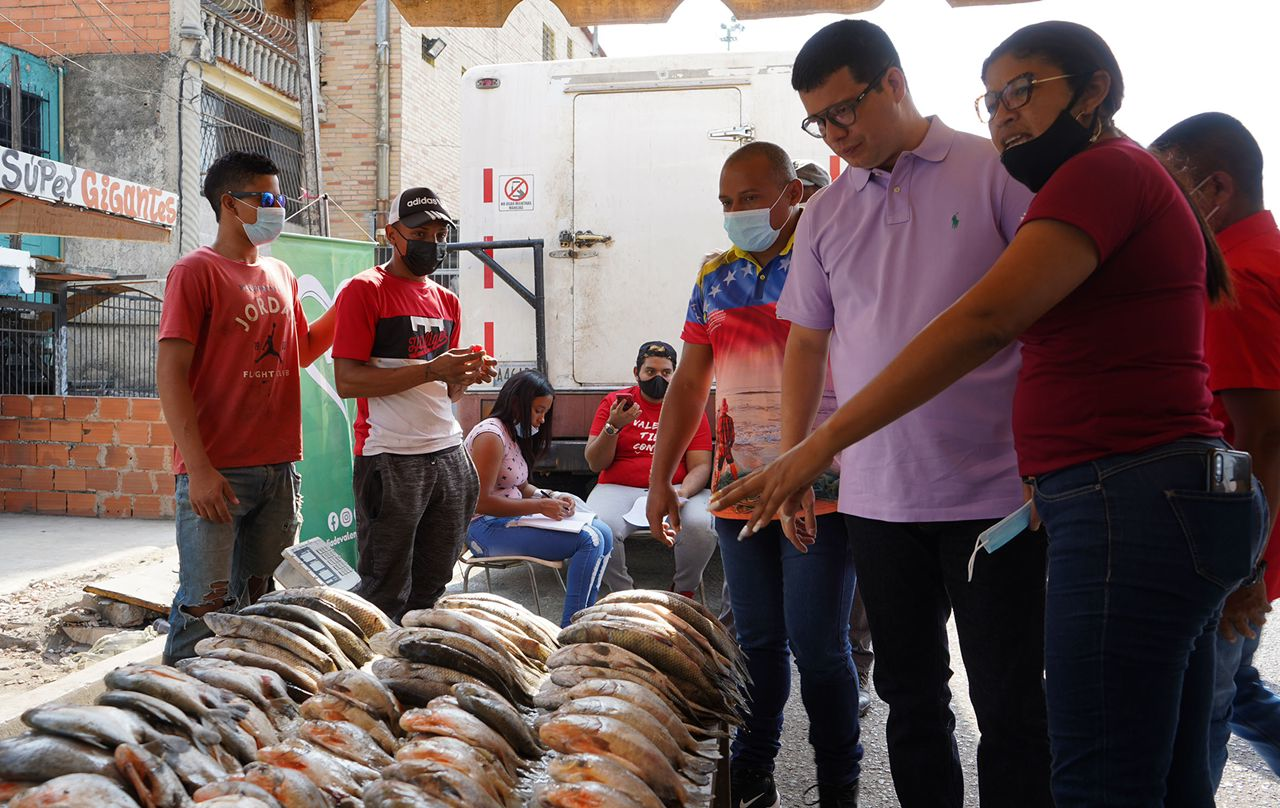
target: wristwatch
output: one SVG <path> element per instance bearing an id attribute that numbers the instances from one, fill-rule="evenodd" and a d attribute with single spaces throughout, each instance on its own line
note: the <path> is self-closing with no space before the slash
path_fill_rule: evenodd
<path id="1" fill-rule="evenodd" d="M 609 435 L 614 435 L 618 434 L 620 430 L 612 425 L 613 424 L 607 422 L 604 427 L 604 432 Z"/>

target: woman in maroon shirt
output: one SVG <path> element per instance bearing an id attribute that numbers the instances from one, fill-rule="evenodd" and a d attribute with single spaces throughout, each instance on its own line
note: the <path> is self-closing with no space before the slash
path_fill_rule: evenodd
<path id="1" fill-rule="evenodd" d="M 982 281 L 918 335 L 886 369 L 805 441 L 769 467 L 719 493 L 714 509 L 753 494 L 762 496 L 751 523 L 763 522 L 826 468 L 834 454 L 924 403 L 1016 339 L 1023 342 L 1023 365 L 1015 398 L 1014 429 L 1021 471 L 1050 535 L 1046 612 L 1046 685 L 1053 764 L 1052 789 L 1057 806 L 1212 806 L 1207 747 L 1215 628 L 1224 596 L 1251 573 L 1267 515 L 1259 489 L 1230 494 L 1210 490 L 1211 452 L 1227 448 L 1212 416 L 1202 355 L 1204 299 L 1229 295 L 1226 267 L 1208 230 L 1164 167 L 1114 127 L 1123 94 L 1123 77 L 1108 45 L 1091 30 L 1073 23 L 1047 22 L 1022 28 L 997 47 L 982 68 L 987 90 L 976 104 L 1008 171 L 1037 193 L 1014 240 Z"/>

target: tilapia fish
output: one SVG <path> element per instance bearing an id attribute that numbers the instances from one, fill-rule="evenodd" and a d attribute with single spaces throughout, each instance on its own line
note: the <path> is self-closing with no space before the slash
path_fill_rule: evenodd
<path id="1" fill-rule="evenodd" d="M 158 733 L 135 713 L 113 707 L 103 706 L 79 706 L 48 705 L 27 710 L 20 718 L 25 725 L 46 734 L 57 735 L 82 741 L 109 750 L 122 743 L 143 743 L 156 737 Z"/>
<path id="2" fill-rule="evenodd" d="M 270 617 L 288 620 L 305 625 L 317 631 L 327 633 L 344 653 L 357 667 L 362 667 L 374 658 L 367 641 L 354 623 L 347 621 L 340 622 L 333 619 L 327 614 L 300 605 L 285 603 L 260 602 L 240 610 L 240 614 Z"/>
<path id="3" fill-rule="evenodd" d="M 114 669 L 103 678 L 109 689 L 134 691 L 152 696 L 175 706 L 189 715 L 200 717 L 212 709 L 225 708 L 234 708 L 236 702 L 244 703 L 231 693 L 210 686 L 170 666 L 152 665 L 128 665 Z"/>
<path id="4" fill-rule="evenodd" d="M 273 800 L 269 803 L 257 798 L 241 795 L 228 795 L 215 797 L 201 803 L 201 808 L 278 808 L 279 803 Z"/>
<path id="5" fill-rule="evenodd" d="M 233 693 L 249 701 L 265 713 L 277 730 L 288 732 L 299 718 L 296 704 L 288 697 L 288 690 L 283 678 L 273 671 L 261 668 L 244 666 L 224 660 L 200 657 L 179 661 L 176 667 L 210 685 Z"/>
<path id="6" fill-rule="evenodd" d="M 339 646 L 332 634 L 325 630 L 317 630 L 305 624 L 288 619 L 265 616 L 247 615 L 254 618 L 268 621 L 272 624 L 286 631 L 293 633 L 326 655 L 334 663 L 336 670 L 353 670 L 357 667 Z"/>
<path id="7" fill-rule="evenodd" d="M 344 794 L 357 798 L 365 782 L 377 779 L 378 773 L 366 767 L 356 768 L 356 764 L 341 759 L 307 743 L 299 740 L 288 740 L 278 745 L 258 750 L 259 762 L 301 772 L 327 794 L 336 799 Z"/>
<path id="8" fill-rule="evenodd" d="M 251 800 L 271 808 L 281 808 L 280 802 L 267 790 L 257 785 L 241 780 L 222 780 L 202 787 L 193 792 L 192 797 L 199 804 L 203 805 L 208 802 L 217 803 L 218 799 L 229 800 L 239 799 L 246 802 L 245 808 L 249 808 Z"/>
<path id="9" fill-rule="evenodd" d="M 227 763 L 226 752 L 220 747 L 221 735 L 210 727 L 200 724 L 176 707 L 158 698 L 134 691 L 118 690 L 108 690 L 97 698 L 96 702 L 101 705 L 116 707 L 134 712 L 153 726 L 168 733 L 176 733 L 188 740 L 199 749 L 212 756 L 221 763 Z"/>
<path id="10" fill-rule="evenodd" d="M 397 763 L 386 768 L 383 773 L 384 778 L 400 780 L 414 784 L 431 796 L 454 808 L 504 808 L 503 804 L 491 796 L 482 786 L 455 769 L 430 761 L 423 760 L 406 763 Z"/>
<path id="11" fill-rule="evenodd" d="M 519 756 L 505 739 L 482 720 L 461 708 L 445 705 L 438 705 L 433 703 L 429 707 L 410 710 L 402 715 L 400 725 L 407 732 L 454 737 L 484 748 L 498 757 L 509 772 L 515 773 L 521 765 Z"/>
<path id="12" fill-rule="evenodd" d="M 188 792 L 192 792 L 204 786 L 222 779 L 227 773 L 226 769 L 211 757 L 197 749 L 187 741 L 176 736 L 161 735 L 158 739 L 144 745 L 144 749 L 164 761 L 182 782 Z"/>
<path id="13" fill-rule="evenodd" d="M 9 808 L 109 808 L 138 808 L 138 803 L 124 791 L 118 783 L 101 775 L 76 773 L 56 777 L 22 792 L 8 803 Z"/>
<path id="14" fill-rule="evenodd" d="M 602 755 L 622 765 L 645 782 L 664 803 L 684 805 L 688 799 L 685 780 L 671 766 L 661 752 L 639 733 L 618 720 L 600 716 L 568 715 L 556 714 L 543 723 L 539 729 L 541 739 L 551 748 L 563 753 L 585 753 Z"/>
<path id="15" fill-rule="evenodd" d="M 333 808 L 333 801 L 313 782 L 302 772 L 261 763 L 254 763 L 245 766 L 243 772 L 232 777 L 260 787 L 269 793 L 285 808 Z"/>
<path id="16" fill-rule="evenodd" d="M 401 762 L 411 762 L 415 760 L 433 760 L 450 766 L 480 779 L 492 777 L 508 788 L 515 788 L 517 777 L 506 769 L 496 755 L 481 747 L 472 745 L 463 740 L 446 736 L 423 736 L 419 739 L 407 742 L 396 752 L 396 761 Z"/>
<path id="17" fill-rule="evenodd" d="M 560 627 L 550 621 L 535 614 L 514 601 L 489 593 L 462 593 L 443 596 L 437 602 L 436 606 L 440 608 L 452 608 L 457 607 L 474 608 L 494 614 L 519 627 L 531 638 L 539 641 L 553 649 L 557 646 L 557 637 Z"/>
<path id="18" fill-rule="evenodd" d="M 176 773 L 162 760 L 136 744 L 124 743 L 115 748 L 114 757 L 116 766 L 129 782 L 144 808 L 185 808 L 190 802 L 185 786 Z"/>
<path id="19" fill-rule="evenodd" d="M 287 684 L 308 695 L 314 694 L 318 687 L 319 672 L 306 666 L 296 666 L 275 657 L 247 650 L 251 645 L 246 641 L 221 638 L 204 638 L 208 640 L 218 640 L 214 645 L 206 644 L 203 650 L 198 652 L 202 658 L 206 658 L 225 661 L 245 666 L 266 669 L 279 675 Z"/>
<path id="20" fill-rule="evenodd" d="M 612 593 L 599 599 L 596 605 L 606 606 L 617 603 L 653 604 L 670 610 L 699 632 L 728 659 L 735 660 L 741 658 L 741 650 L 732 635 L 718 619 L 701 603 L 675 593 L 653 590 L 628 590 Z"/>
<path id="21" fill-rule="evenodd" d="M 340 671 L 324 675 L 319 683 L 322 692 L 335 695 L 361 708 L 370 714 L 393 725 L 397 723 L 403 708 L 396 696 L 375 676 L 365 671 Z"/>
<path id="22" fill-rule="evenodd" d="M 642 808 L 641 804 L 631 799 L 629 795 L 619 793 L 600 783 L 588 781 L 570 783 L 558 782 L 540 784 L 535 788 L 532 806 L 539 808 Z"/>
<path id="23" fill-rule="evenodd" d="M 542 757 L 543 749 L 521 714 L 509 702 L 496 692 L 486 687 L 467 683 L 453 685 L 452 692 L 460 707 L 478 717 L 501 734 L 520 755 L 531 760 Z"/>
<path id="24" fill-rule="evenodd" d="M 642 808 L 664 808 L 662 803 L 647 784 L 614 760 L 603 756 L 590 754 L 572 754 L 553 757 L 548 766 L 548 773 L 553 780 L 562 783 L 596 782 L 629 799 Z"/>
<path id="25" fill-rule="evenodd" d="M 531 704 L 531 697 L 522 686 L 516 685 L 508 670 L 504 676 L 505 661 L 492 661 L 457 648 L 453 642 L 441 642 L 424 639 L 409 639 L 400 643 L 398 649 L 401 657 L 418 664 L 429 664 L 459 672 L 500 692 L 503 698 L 514 703 Z"/>
<path id="26" fill-rule="evenodd" d="M 393 780 L 381 780 L 368 784 L 362 793 L 362 799 L 366 808 L 448 808 L 448 804 L 430 796 L 421 789 L 411 783 Z"/>
<path id="27" fill-rule="evenodd" d="M 521 670 L 536 680 L 547 672 L 542 661 L 529 656 L 517 644 L 501 633 L 490 623 L 458 609 L 428 609 L 407 612 L 401 621 L 406 628 L 432 628 L 469 636 L 510 659 Z"/>
<path id="28" fill-rule="evenodd" d="M 301 663 L 322 673 L 337 670 L 337 665 L 325 652 L 298 634 L 272 622 L 273 618 L 250 616 L 220 612 L 210 612 L 203 617 L 204 621 L 217 637 L 241 639 L 276 647 L 286 652 Z"/>
<path id="29" fill-rule="evenodd" d="M 377 743 L 366 731 L 347 721 L 334 722 L 309 720 L 302 723 L 299 728 L 299 737 L 335 755 L 374 769 L 379 769 L 394 762 L 394 758 L 380 747 Z"/>
<path id="30" fill-rule="evenodd" d="M 714 769 L 714 762 L 695 755 L 686 754 L 662 724 L 642 708 L 624 700 L 606 696 L 594 696 L 574 699 L 566 702 L 555 712 L 559 715 L 569 714 L 602 716 L 622 721 L 642 735 L 661 751 L 676 770 L 704 774 Z"/>
<path id="31" fill-rule="evenodd" d="M 688 727 L 665 702 L 646 687 L 627 681 L 604 678 L 584 681 L 563 691 L 563 697 L 553 705 L 552 710 L 567 700 L 595 696 L 613 697 L 627 701 L 643 709 L 660 722 L 682 749 L 692 754 L 706 755 Z"/>
<path id="32" fill-rule="evenodd" d="M 0 780 L 41 782 L 68 774 L 97 774 L 117 781 L 121 780 L 110 754 L 83 742 L 56 736 L 27 733 L 0 741 Z"/>
<path id="33" fill-rule="evenodd" d="M 329 604 L 350 618 L 360 629 L 366 638 L 394 627 L 392 620 L 377 607 L 363 598 L 350 592 L 326 587 L 313 587 L 283 590 L 267 594 L 260 598 L 260 602 L 290 602 L 292 596 L 312 597 L 317 598 Z"/>
<path id="34" fill-rule="evenodd" d="M 371 715 L 363 709 L 337 696 L 329 694 L 318 694 L 305 701 L 299 709 L 305 719 L 328 721 L 347 721 L 365 730 L 379 745 L 386 753 L 393 754 L 399 744 L 395 736 L 401 733 L 399 724 L 390 725 Z"/>

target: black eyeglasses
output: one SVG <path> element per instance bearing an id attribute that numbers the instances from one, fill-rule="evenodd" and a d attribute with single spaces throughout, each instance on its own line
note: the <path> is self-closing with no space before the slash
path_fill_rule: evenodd
<path id="1" fill-rule="evenodd" d="M 824 138 L 828 124 L 833 123 L 846 130 L 854 125 L 857 119 L 857 108 L 880 83 L 892 65 L 886 65 L 871 81 L 863 91 L 854 98 L 836 103 L 819 112 L 804 118 L 800 127 L 808 134 L 815 138 Z"/>
<path id="2" fill-rule="evenodd" d="M 1015 77 L 999 91 L 988 92 L 975 99 L 974 106 L 979 120 L 987 124 L 995 115 L 999 104 L 1003 103 L 1007 110 L 1012 111 L 1025 106 L 1031 100 L 1032 88 L 1036 85 L 1062 79 L 1074 78 L 1077 74 L 1065 74 L 1039 79 L 1034 78 L 1034 74 L 1029 72 Z"/>
<path id="3" fill-rule="evenodd" d="M 287 201 L 285 196 L 281 194 L 275 194 L 271 192 L 245 192 L 227 192 L 233 198 L 245 200 L 257 198 L 258 202 L 258 206 L 263 208 L 278 207 L 285 208 Z"/>

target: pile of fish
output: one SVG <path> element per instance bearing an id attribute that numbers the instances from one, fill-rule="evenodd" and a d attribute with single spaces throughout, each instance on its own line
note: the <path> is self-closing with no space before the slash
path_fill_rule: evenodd
<path id="1" fill-rule="evenodd" d="M 656 808 L 689 804 L 691 788 L 705 786 L 717 755 L 704 741 L 719 735 L 718 726 L 741 723 L 747 674 L 738 647 L 720 623 L 700 603 L 673 593 L 631 589 L 610 595 L 575 615 L 571 624 L 559 632 L 560 648 L 545 662 L 551 673 L 535 697 L 537 706 L 550 711 L 536 720 L 541 741 L 560 754 L 548 764 L 551 781 L 535 789 L 535 805 L 551 808 L 588 808 L 599 805 L 620 808 Z"/>
<path id="2" fill-rule="evenodd" d="M 171 666 L 131 665 L 115 669 L 104 679 L 108 689 L 93 706 L 43 706 L 23 714 L 29 733 L 0 742 L 0 804 L 15 808 L 82 806 L 167 808 L 515 808 L 527 804 L 568 808 L 685 806 L 700 801 L 715 763 L 714 740 L 741 715 L 744 669 L 736 645 L 703 606 L 676 594 L 639 590 L 613 594 L 581 613 L 563 630 L 508 600 L 488 594 L 449 595 L 431 609 L 407 613 L 399 627 L 369 603 L 341 590 L 310 588 L 278 591 L 238 613 L 209 613 L 204 619 L 215 635 L 197 645 L 199 656 Z"/>
<path id="3" fill-rule="evenodd" d="M 402 619 L 403 628 L 393 629 L 372 638 L 373 649 L 384 657 L 373 663 L 371 670 L 409 706 L 422 707 L 438 696 L 449 695 L 454 684 L 465 683 L 488 686 L 514 705 L 532 708 L 534 696 L 548 674 L 546 662 L 557 648 L 558 627 L 509 600 L 490 594 L 472 593 L 441 597 L 435 608 L 408 612 Z"/>

